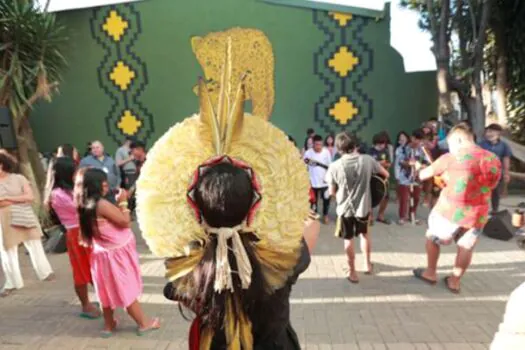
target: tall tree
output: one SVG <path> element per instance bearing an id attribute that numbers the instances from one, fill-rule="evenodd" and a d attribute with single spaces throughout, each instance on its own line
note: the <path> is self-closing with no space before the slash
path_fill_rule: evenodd
<path id="1" fill-rule="evenodd" d="M 67 40 L 66 28 L 57 22 L 54 15 L 40 10 L 34 0 L 0 0 L 0 106 L 7 107 L 12 117 L 18 144 L 17 154 L 20 162 L 21 171 L 37 189 L 42 190 L 45 177 L 38 150 L 28 118 L 34 103 L 42 99 L 50 100 L 53 92 L 57 87 L 60 80 L 60 74 L 67 64 L 62 52 L 64 45 Z M 34 191 L 40 200 L 40 191 Z"/>
<path id="2" fill-rule="evenodd" d="M 442 116 L 447 117 L 451 115 L 453 111 L 450 95 L 452 91 L 457 92 L 470 121 L 477 136 L 482 136 L 485 124 L 485 107 L 483 101 L 483 84 L 484 50 L 493 0 L 424 0 L 403 0 L 401 5 L 421 12 L 420 26 L 424 29 L 430 31 L 433 44 L 433 52 L 436 58 L 437 72 L 436 76 L 439 95 L 439 111 Z M 454 36 L 458 40 L 451 40 Z"/>

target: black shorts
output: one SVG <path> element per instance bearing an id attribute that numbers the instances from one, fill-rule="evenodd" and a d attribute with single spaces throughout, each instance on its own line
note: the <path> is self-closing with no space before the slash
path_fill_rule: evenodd
<path id="1" fill-rule="evenodd" d="M 365 235 L 368 234 L 369 224 L 369 214 L 365 218 L 350 217 L 338 217 L 336 224 L 335 236 L 345 239 L 353 239 L 361 234 Z"/>

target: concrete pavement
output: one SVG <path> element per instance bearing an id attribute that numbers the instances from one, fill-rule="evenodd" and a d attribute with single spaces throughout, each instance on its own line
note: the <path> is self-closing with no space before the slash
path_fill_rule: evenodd
<path id="1" fill-rule="evenodd" d="M 344 279 L 346 264 L 341 241 L 333 236 L 333 225 L 324 226 L 311 266 L 294 287 L 292 298 L 292 322 L 305 349 L 409 350 L 414 349 L 487 349 L 502 317 L 509 293 L 525 279 L 525 251 L 519 251 L 514 241 L 504 242 L 483 238 L 477 248 L 473 263 L 464 280 L 461 295 L 454 295 L 447 291 L 442 282 L 433 287 L 416 280 L 411 275 L 411 268 L 425 266 L 424 241 L 424 226 L 420 227 L 375 224 L 372 229 L 373 241 L 373 258 L 376 274 L 372 276 L 360 275 L 361 283 L 353 286 Z M 142 302 L 148 314 L 161 316 L 164 327 L 159 331 L 140 338 L 134 334 L 134 324 L 124 313 L 120 313 L 121 325 L 119 333 L 111 339 L 102 339 L 97 335 L 102 326 L 99 320 L 91 321 L 78 318 L 78 304 L 73 291 L 67 255 L 49 255 L 57 276 L 55 282 L 37 282 L 27 256 L 21 251 L 21 261 L 26 287 L 12 296 L 0 300 L 0 349 L 187 349 L 188 322 L 182 318 L 176 305 L 164 299 L 162 289 L 165 283 L 163 262 L 152 256 L 140 240 L 141 264 L 145 286 Z M 440 274 L 444 277 L 451 269 L 456 248 L 452 246 L 443 249 L 440 261 Z M 514 197 L 505 200 L 505 204 L 515 204 L 520 198 Z M 395 207 L 393 202 L 390 209 L 393 218 Z M 0 271 L 0 284 L 4 277 Z"/>

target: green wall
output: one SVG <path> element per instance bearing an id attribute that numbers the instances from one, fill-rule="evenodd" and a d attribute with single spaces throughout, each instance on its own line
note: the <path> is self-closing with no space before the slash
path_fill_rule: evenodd
<path id="1" fill-rule="evenodd" d="M 394 136 L 401 129 L 411 130 L 424 120 L 435 115 L 436 106 L 434 73 L 404 74 L 401 56 L 389 45 L 389 18 L 378 21 L 356 16 L 343 27 L 327 12 L 273 5 L 255 0 L 178 1 L 168 0 L 149 0 L 131 4 L 60 13 L 59 18 L 69 26 L 71 38 L 67 53 L 69 68 L 60 87 L 60 92 L 50 104 L 41 103 L 33 113 L 32 122 L 37 140 L 42 151 L 49 151 L 61 143 L 70 142 L 83 150 L 86 142 L 99 138 L 112 153 L 123 136 L 116 124 L 123 109 L 132 109 L 137 117 L 142 120 L 142 126 L 137 135 L 150 145 L 172 125 L 197 111 L 198 101 L 192 90 L 198 76 L 203 74 L 190 45 L 190 37 L 239 26 L 262 30 L 272 43 L 275 57 L 275 105 L 271 121 L 301 142 L 307 127 L 312 127 L 322 134 L 341 130 L 356 131 L 363 139 L 369 139 L 376 131 L 387 130 Z M 123 36 L 120 53 L 114 48 L 106 49 L 103 45 L 109 46 L 102 24 L 112 8 L 129 21 L 128 33 Z M 128 95 L 111 96 L 115 88 L 107 77 L 114 62 L 119 58 L 129 62 L 137 73 L 130 86 Z M 346 78 L 338 77 L 329 65 L 330 58 L 341 45 L 350 47 L 361 62 Z M 359 114 L 346 125 L 341 125 L 329 115 L 330 107 L 342 96 L 348 96 L 359 109 Z"/>

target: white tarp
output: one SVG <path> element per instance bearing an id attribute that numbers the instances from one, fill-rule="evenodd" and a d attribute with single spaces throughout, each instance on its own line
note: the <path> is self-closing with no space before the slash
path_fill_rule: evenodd
<path id="1" fill-rule="evenodd" d="M 142 0 L 49 0 L 48 12 L 55 12 L 69 10 L 87 8 L 124 3 L 131 2 L 140 1 Z M 47 3 L 47 0 L 37 0 L 37 2 L 40 6 L 41 9 L 44 9 Z"/>

